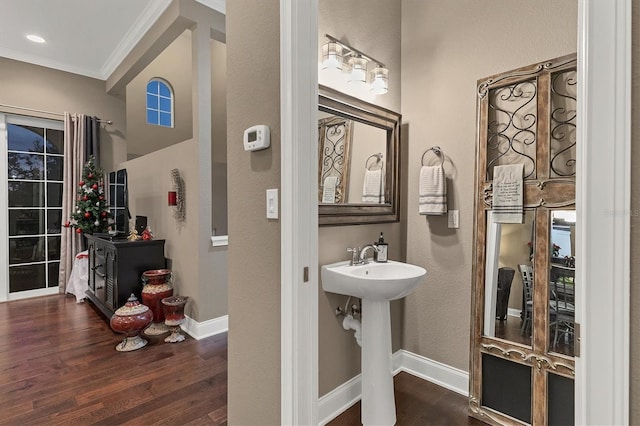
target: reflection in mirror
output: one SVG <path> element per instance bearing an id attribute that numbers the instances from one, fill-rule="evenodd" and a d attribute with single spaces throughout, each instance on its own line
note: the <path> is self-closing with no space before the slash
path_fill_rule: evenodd
<path id="1" fill-rule="evenodd" d="M 550 232 L 551 252 L 549 282 L 550 309 L 549 313 L 550 335 L 550 351 L 570 356 L 574 355 L 575 300 L 575 259 L 574 255 L 575 239 L 575 229 L 576 217 L 575 210 L 552 210 Z"/>
<path id="2" fill-rule="evenodd" d="M 319 141 L 319 202 L 327 204 L 355 203 L 360 204 L 383 204 L 387 202 L 385 194 L 385 165 L 386 139 L 387 135 L 385 130 L 356 121 L 328 114 L 320 110 L 318 119 Z"/>
<path id="3" fill-rule="evenodd" d="M 397 113 L 320 85 L 319 90 L 318 118 L 319 134 L 318 187 L 319 225 L 336 225 L 393 222 L 399 221 L 399 169 L 400 129 L 401 115 Z"/>
<path id="4" fill-rule="evenodd" d="M 525 210 L 523 224 L 509 224 L 493 223 L 491 210 L 487 212 L 486 221 L 487 231 L 486 250 L 484 336 L 493 337 L 529 346 L 532 342 L 531 338 L 533 306 L 532 292 L 533 288 L 532 250 L 535 233 L 534 221 L 535 213 L 531 210 Z"/>
<path id="5" fill-rule="evenodd" d="M 115 222 L 112 226 L 112 230 L 120 232 L 128 232 L 128 227 L 129 215 L 128 211 L 127 176 L 126 168 L 120 170 L 109 172 L 108 182 L 109 192 L 109 206 L 111 216 Z"/>

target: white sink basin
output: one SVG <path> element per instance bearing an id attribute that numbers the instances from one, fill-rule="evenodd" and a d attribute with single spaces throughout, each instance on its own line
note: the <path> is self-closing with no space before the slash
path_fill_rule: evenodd
<path id="1" fill-rule="evenodd" d="M 415 265 L 394 261 L 383 263 L 371 262 L 367 264 L 349 266 L 349 260 L 322 266 L 321 271 L 321 278 L 323 289 L 329 292 L 353 296 L 364 299 L 377 300 L 394 300 L 404 297 L 412 292 L 421 282 L 426 273 L 425 269 Z"/>

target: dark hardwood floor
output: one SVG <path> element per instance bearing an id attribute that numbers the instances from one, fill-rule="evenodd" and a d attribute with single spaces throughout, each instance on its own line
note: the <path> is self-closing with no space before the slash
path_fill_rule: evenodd
<path id="1" fill-rule="evenodd" d="M 139 350 L 126 353 L 116 352 L 115 347 L 124 336 L 112 332 L 106 319 L 89 302 L 77 304 L 73 296 L 51 296 L 25 300 L 0 303 L 0 425 L 185 425 L 227 425 L 227 333 L 196 341 L 188 336 L 185 342 L 175 344 L 164 343 L 161 338 L 148 338 L 150 344 Z M 405 373 L 400 373 L 395 380 L 398 425 L 476 425 L 481 423 L 467 417 L 467 401 L 465 397 Z M 360 407 L 359 403 L 332 421 L 330 425 L 360 425 Z"/>
<path id="2" fill-rule="evenodd" d="M 394 377 L 397 426 L 443 426 L 466 425 L 485 425 L 483 423 L 467 416 L 468 402 L 466 397 L 442 387 L 411 375 L 402 371 Z M 360 401 L 326 425 L 329 426 L 355 426 L 360 425 L 361 414 L 360 416 L 361 404 Z"/>
<path id="3" fill-rule="evenodd" d="M 139 350 L 126 353 L 116 352 L 115 347 L 124 336 L 112 332 L 106 319 L 89 303 L 76 304 L 75 297 L 51 296 L 0 304 L 0 425 L 44 425 L 65 424 L 136 425 L 155 424 L 227 425 L 227 335 L 223 334 L 198 341 L 188 337 L 185 342 L 174 344 L 164 343 L 161 338 L 148 339 L 150 344 Z"/>

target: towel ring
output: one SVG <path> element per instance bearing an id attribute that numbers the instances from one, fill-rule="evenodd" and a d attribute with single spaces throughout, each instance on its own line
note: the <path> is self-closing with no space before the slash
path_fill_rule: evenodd
<path id="1" fill-rule="evenodd" d="M 370 171 L 372 170 L 370 167 L 374 166 L 382 161 L 383 155 L 382 153 L 376 153 L 378 154 L 373 154 L 367 158 L 366 162 L 365 163 L 365 169 Z M 370 165 L 369 166 L 369 162 L 372 158 L 376 161 Z M 382 169 L 384 164 L 380 164 L 380 169 Z"/>
<path id="2" fill-rule="evenodd" d="M 443 166 L 445 158 L 444 154 L 439 146 L 433 146 L 425 151 L 422 156 L 421 161 L 421 165 L 425 167 L 424 161 L 425 155 L 430 152 L 432 152 L 437 156 L 439 157 L 441 162 L 439 166 Z"/>

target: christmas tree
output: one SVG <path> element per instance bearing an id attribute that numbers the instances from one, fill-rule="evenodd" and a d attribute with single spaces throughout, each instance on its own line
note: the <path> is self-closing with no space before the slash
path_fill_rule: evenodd
<path id="1" fill-rule="evenodd" d="M 111 221 L 110 218 L 109 207 L 106 202 L 104 188 L 103 171 L 94 164 L 94 158 L 92 155 L 84 166 L 82 176 L 77 193 L 75 210 L 72 214 L 72 219 L 64 226 L 70 226 L 76 229 L 77 233 L 86 233 L 90 234 L 107 232 Z"/>

